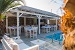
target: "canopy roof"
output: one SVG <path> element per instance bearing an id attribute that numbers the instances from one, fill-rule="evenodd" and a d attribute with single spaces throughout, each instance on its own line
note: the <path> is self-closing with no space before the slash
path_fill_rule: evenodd
<path id="1" fill-rule="evenodd" d="M 18 9 L 23 10 L 25 10 L 33 12 L 40 14 L 52 16 L 59 16 L 50 12 L 45 11 L 34 8 L 26 6 L 20 6 L 22 7 L 18 7 Z"/>
<path id="2" fill-rule="evenodd" d="M 47 17 L 60 17 L 60 16 L 53 13 L 41 10 L 30 7 L 26 6 L 19 6 L 21 7 L 17 7 L 10 10 L 10 12 L 15 12 L 12 14 L 16 14 L 14 13 L 19 11 L 20 13 L 25 12 L 25 13 L 21 15 L 28 15 L 26 14 L 30 15 L 28 14 L 33 15 L 37 15 L 35 14 L 40 15 Z"/>

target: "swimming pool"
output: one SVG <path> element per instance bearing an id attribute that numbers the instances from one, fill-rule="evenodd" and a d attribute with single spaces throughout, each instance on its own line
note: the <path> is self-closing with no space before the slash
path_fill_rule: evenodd
<path id="1" fill-rule="evenodd" d="M 46 38 L 53 39 L 51 40 L 63 41 L 63 33 L 61 32 L 57 33 L 55 33 L 51 35 L 46 36 Z"/>

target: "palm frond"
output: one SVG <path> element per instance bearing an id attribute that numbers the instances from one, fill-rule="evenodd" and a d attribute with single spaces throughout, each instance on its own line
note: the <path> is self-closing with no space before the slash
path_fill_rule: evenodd
<path id="1" fill-rule="evenodd" d="M 11 4 L 15 1 L 19 1 L 24 2 L 21 0 L 0 0 L 0 13 L 3 13 L 9 6 L 11 8 L 17 5 L 20 5 L 20 3 Z"/>
<path id="2" fill-rule="evenodd" d="M 13 2 L 13 3 L 9 5 L 3 13 L 4 13 L 10 10 L 11 8 L 21 5 L 19 2 Z"/>
<path id="3" fill-rule="evenodd" d="M 21 0 L 0 0 L 0 20 L 1 18 L 1 14 L 5 13 L 8 9 L 18 5 L 21 5 L 18 3 L 13 4 L 14 1 L 23 1 Z"/>
<path id="4" fill-rule="evenodd" d="M 0 0 L 0 12 L 1 14 L 4 10 L 5 11 L 6 8 L 13 2 L 15 1 L 12 0 Z"/>

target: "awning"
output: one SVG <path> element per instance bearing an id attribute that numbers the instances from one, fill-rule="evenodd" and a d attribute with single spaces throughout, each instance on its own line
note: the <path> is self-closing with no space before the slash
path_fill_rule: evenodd
<path id="1" fill-rule="evenodd" d="M 34 8 L 26 6 L 22 6 L 14 8 L 12 10 L 15 10 L 16 13 L 16 10 L 19 11 L 27 12 L 32 13 L 34 14 L 32 15 L 36 14 L 40 14 L 45 16 L 46 14 L 49 18 L 49 16 L 52 17 L 60 17 L 60 16 L 53 13 L 41 10 Z M 11 10 L 10 11 L 13 12 Z M 24 15 L 24 14 L 23 13 L 23 15 Z"/>

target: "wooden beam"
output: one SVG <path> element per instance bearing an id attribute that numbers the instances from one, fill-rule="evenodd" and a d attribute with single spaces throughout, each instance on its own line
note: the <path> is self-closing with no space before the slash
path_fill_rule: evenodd
<path id="1" fill-rule="evenodd" d="M 18 12 L 27 14 L 36 15 L 37 16 L 38 15 L 47 17 L 51 17 L 55 18 L 52 16 L 45 15 L 34 13 L 27 12 L 18 10 L 9 10 L 13 12 Z"/>

